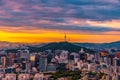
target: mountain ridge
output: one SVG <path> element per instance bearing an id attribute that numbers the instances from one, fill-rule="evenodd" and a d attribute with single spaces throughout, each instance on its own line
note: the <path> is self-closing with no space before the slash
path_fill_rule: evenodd
<path id="1" fill-rule="evenodd" d="M 73 43 L 76 45 L 84 47 L 88 47 L 99 48 L 120 48 L 120 41 L 114 41 L 116 42 L 104 43 Z"/>

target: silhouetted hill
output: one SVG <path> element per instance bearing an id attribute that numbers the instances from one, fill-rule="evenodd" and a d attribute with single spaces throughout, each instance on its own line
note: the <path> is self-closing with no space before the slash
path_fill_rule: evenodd
<path id="1" fill-rule="evenodd" d="M 116 48 L 120 48 L 120 41 L 115 41 L 117 42 L 114 42 L 102 44 L 102 46 L 105 46 L 109 48 L 114 48 L 112 47 Z"/>
<path id="2" fill-rule="evenodd" d="M 74 43 L 75 45 L 84 47 L 95 48 L 120 48 L 120 41 L 115 41 L 117 42 L 105 43 L 98 44 L 96 43 Z"/>
<path id="3" fill-rule="evenodd" d="M 67 42 L 61 42 L 59 43 L 50 43 L 44 46 L 37 48 L 39 47 L 31 47 L 29 48 L 31 52 L 35 52 L 44 51 L 49 49 L 53 51 L 56 50 L 60 49 L 61 50 L 68 50 L 70 52 L 79 52 L 82 47 L 86 52 L 90 53 L 94 53 L 94 51 L 83 47 L 77 46 L 71 43 Z"/>

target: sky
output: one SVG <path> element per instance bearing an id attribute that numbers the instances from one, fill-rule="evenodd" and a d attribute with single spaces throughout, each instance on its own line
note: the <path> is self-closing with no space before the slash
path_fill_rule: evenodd
<path id="1" fill-rule="evenodd" d="M 57 42 L 64 41 L 64 36 L 66 33 L 67 37 L 68 42 L 80 42 L 84 43 L 85 42 L 100 43 L 118 41 L 120 40 L 120 0 L 0 0 L 0 41 L 17 42 L 25 42 L 29 43 L 38 42 L 42 43 L 45 42 Z"/>

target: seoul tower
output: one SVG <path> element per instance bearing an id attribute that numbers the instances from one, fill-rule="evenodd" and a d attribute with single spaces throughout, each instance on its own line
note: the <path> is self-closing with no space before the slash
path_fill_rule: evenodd
<path id="1" fill-rule="evenodd" d="M 67 37 L 65 33 L 64 40 L 66 43 L 67 41 Z"/>

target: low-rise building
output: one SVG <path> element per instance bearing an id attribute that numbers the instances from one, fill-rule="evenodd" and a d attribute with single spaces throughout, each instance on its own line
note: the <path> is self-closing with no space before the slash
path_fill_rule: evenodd
<path id="1" fill-rule="evenodd" d="M 30 80 L 30 74 L 19 74 L 18 76 L 18 80 Z"/>

